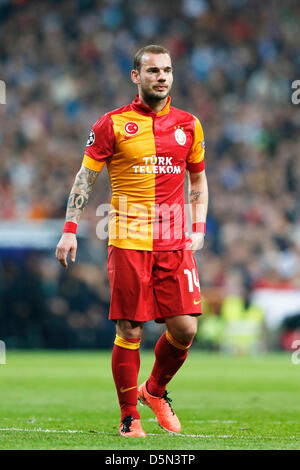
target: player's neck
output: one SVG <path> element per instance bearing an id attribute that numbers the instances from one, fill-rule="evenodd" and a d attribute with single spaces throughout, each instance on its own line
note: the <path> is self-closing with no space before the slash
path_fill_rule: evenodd
<path id="1" fill-rule="evenodd" d="M 161 100 L 152 100 L 148 98 L 146 100 L 144 96 L 139 95 L 139 97 L 142 103 L 147 106 L 151 108 L 155 113 L 158 113 L 163 110 L 163 109 L 167 103 L 168 99 L 168 96 L 165 98 Z"/>

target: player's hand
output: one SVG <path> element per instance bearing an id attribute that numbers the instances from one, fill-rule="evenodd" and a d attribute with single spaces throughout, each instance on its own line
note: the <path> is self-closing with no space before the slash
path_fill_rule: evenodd
<path id="1" fill-rule="evenodd" d="M 191 249 L 193 252 L 193 253 L 202 249 L 204 244 L 204 239 L 205 235 L 202 233 L 193 233 L 190 235 L 191 241 Z"/>
<path id="2" fill-rule="evenodd" d="M 63 233 L 60 240 L 59 241 L 56 248 L 56 257 L 63 267 L 66 268 L 68 267 L 67 258 L 69 251 L 70 253 L 70 258 L 72 262 L 75 262 L 76 256 L 77 246 L 77 242 L 76 235 L 72 233 Z"/>

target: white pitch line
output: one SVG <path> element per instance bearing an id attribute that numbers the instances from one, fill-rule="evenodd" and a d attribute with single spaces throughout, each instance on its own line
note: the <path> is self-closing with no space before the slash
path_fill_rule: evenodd
<path id="1" fill-rule="evenodd" d="M 212 439 L 216 438 L 225 439 L 229 438 L 242 439 L 274 439 L 283 438 L 280 436 L 263 436 L 259 435 L 255 436 L 237 436 L 232 434 L 228 435 L 198 434 L 184 434 L 178 433 L 176 434 L 172 433 L 168 434 L 177 437 L 199 438 L 204 439 Z M 58 433 L 77 434 L 75 433 L 87 434 L 91 433 L 98 434 L 109 434 L 104 431 L 100 431 L 92 430 L 94 431 L 72 430 L 57 430 L 53 429 L 31 428 L 33 429 L 25 428 L 17 428 L 13 427 L 11 428 L 0 428 L 0 432 L 18 431 L 19 432 L 33 432 L 54 433 Z M 165 434 L 159 433 L 147 433 L 147 436 L 157 436 L 161 437 Z M 286 439 L 298 439 L 300 436 L 287 436 Z"/>
<path id="2" fill-rule="evenodd" d="M 29 432 L 35 432 L 54 433 L 84 433 L 84 431 L 80 430 L 55 430 L 36 428 L 31 428 L 33 429 L 25 428 L 16 428 L 12 427 L 14 428 L 0 428 L 0 431 L 6 432 L 9 431 Z"/>
<path id="3" fill-rule="evenodd" d="M 91 431 L 75 430 L 55 430 L 36 428 L 28 429 L 30 428 L 18 428 L 12 427 L 14 428 L 0 428 L 0 431 L 7 432 L 11 431 L 26 432 L 32 432 L 55 433 L 68 433 L 72 434 L 81 433 L 88 433 Z M 204 438 L 232 438 L 232 435 L 213 435 L 197 434 L 193 434 L 169 433 L 169 435 L 177 437 L 181 437 Z M 147 433 L 148 436 L 162 436 L 165 434 L 159 433 Z M 107 434 L 103 431 L 92 431 L 92 433 L 99 434 Z"/>
<path id="4" fill-rule="evenodd" d="M 213 435 L 197 434 L 193 434 L 169 433 L 169 435 L 176 437 L 180 437 L 199 438 L 204 438 L 202 439 L 209 438 L 232 438 L 235 436 L 231 435 Z M 163 434 L 153 433 L 147 433 L 147 436 L 163 436 Z"/>
<path id="5" fill-rule="evenodd" d="M 231 423 L 237 423 L 237 421 L 231 420 L 189 420 L 190 423 L 201 423 L 199 424 L 208 423 L 226 424 Z"/>
<path id="6" fill-rule="evenodd" d="M 202 424 L 210 423 L 221 424 L 228 424 L 237 423 L 237 421 L 235 420 L 187 420 L 191 423 Z M 157 419 L 155 418 L 152 418 L 148 419 L 148 422 L 157 422 Z"/>

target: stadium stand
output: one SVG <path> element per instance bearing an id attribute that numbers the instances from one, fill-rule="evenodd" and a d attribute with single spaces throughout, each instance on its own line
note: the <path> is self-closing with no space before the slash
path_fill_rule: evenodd
<path id="1" fill-rule="evenodd" d="M 0 105 L 0 218 L 3 224 L 49 222 L 64 219 L 66 203 L 75 173 L 79 167 L 91 126 L 100 115 L 131 101 L 136 91 L 129 78 L 133 55 L 138 48 L 150 43 L 162 44 L 171 50 L 176 74 L 171 103 L 198 116 L 203 125 L 206 143 L 206 166 L 210 195 L 205 248 L 198 257 L 201 286 L 208 299 L 222 298 L 227 295 L 244 295 L 245 291 L 267 287 L 300 290 L 300 168 L 298 155 L 300 146 L 300 110 L 291 101 L 291 83 L 300 76 L 299 2 L 291 0 L 284 2 L 251 0 L 174 0 L 171 9 L 166 1 L 89 0 L 67 1 L 0 0 L 0 79 L 6 83 L 6 105 Z M 95 234 L 97 205 L 110 200 L 109 184 L 105 170 L 99 178 L 84 215 L 88 236 L 82 242 L 82 246 L 90 241 L 97 255 L 93 258 L 90 248 L 81 249 L 87 253 L 67 274 L 54 264 L 52 245 L 46 251 L 28 250 L 0 245 L 1 312 L 0 316 L 1 338 L 11 338 L 11 345 L 45 347 L 91 347 L 106 338 L 110 327 L 105 319 L 109 297 L 105 271 L 105 243 L 98 242 Z M 82 295 L 75 299 L 62 292 L 65 284 L 75 280 Z M 61 340 L 54 332 L 68 331 Z M 24 341 L 24 330 L 30 326 L 31 330 Z M 94 286 L 103 285 L 100 294 Z"/>

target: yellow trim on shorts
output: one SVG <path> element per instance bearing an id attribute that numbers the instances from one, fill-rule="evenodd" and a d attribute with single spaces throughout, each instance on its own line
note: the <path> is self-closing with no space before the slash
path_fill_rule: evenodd
<path id="1" fill-rule="evenodd" d="M 187 349 L 191 346 L 192 342 L 188 345 L 184 345 L 176 340 L 170 333 L 167 329 L 166 331 L 166 338 L 169 343 L 175 347 L 182 350 L 186 350 Z"/>
<path id="2" fill-rule="evenodd" d="M 100 172 L 103 168 L 105 164 L 105 162 L 100 162 L 90 157 L 86 154 L 85 153 L 83 159 L 82 163 L 85 167 L 93 171 L 98 171 Z"/>
<path id="3" fill-rule="evenodd" d="M 136 342 L 133 343 L 133 342 L 128 341 L 125 339 L 116 334 L 115 340 L 114 343 L 116 345 L 123 348 L 128 349 L 134 350 L 139 349 L 140 345 L 140 341 Z"/>

